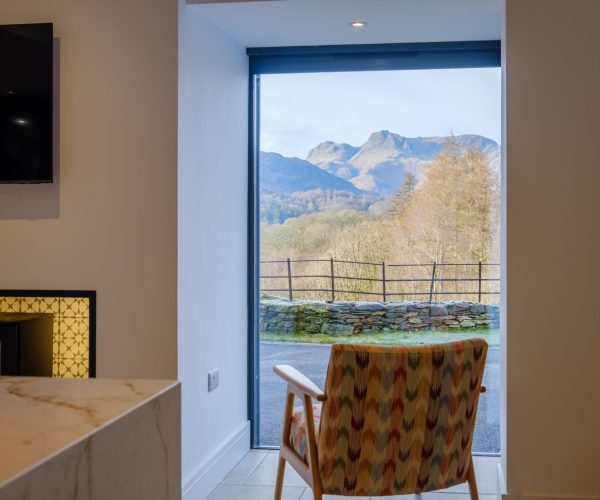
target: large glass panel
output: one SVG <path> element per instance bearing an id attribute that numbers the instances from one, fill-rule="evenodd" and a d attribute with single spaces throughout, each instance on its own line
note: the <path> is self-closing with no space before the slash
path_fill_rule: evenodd
<path id="1" fill-rule="evenodd" d="M 261 75 L 260 129 L 260 265 L 259 332 L 260 338 L 259 443 L 262 447 L 279 445 L 285 385 L 272 374 L 273 364 L 292 364 L 323 387 L 332 342 L 363 342 L 379 344 L 411 344 L 448 341 L 476 336 L 485 338 L 490 345 L 484 382 L 488 389 L 480 400 L 474 452 L 499 453 L 499 327 L 500 83 L 500 68 Z"/>

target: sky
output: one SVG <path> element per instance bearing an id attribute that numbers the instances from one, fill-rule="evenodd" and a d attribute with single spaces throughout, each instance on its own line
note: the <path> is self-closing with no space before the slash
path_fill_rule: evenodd
<path id="1" fill-rule="evenodd" d="M 471 134 L 479 134 L 500 143 L 501 131 L 501 68 L 476 69 L 412 70 L 363 72 L 286 74 L 261 76 L 260 150 L 278 152 L 285 156 L 305 157 L 311 148 L 326 140 L 361 146 L 373 131 L 386 130 L 408 137 Z"/>

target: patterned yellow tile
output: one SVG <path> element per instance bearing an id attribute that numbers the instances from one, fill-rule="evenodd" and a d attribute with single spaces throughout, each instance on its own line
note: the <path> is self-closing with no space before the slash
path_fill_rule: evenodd
<path id="1" fill-rule="evenodd" d="M 77 378 L 83 378 L 88 377 L 89 371 L 89 364 L 86 359 L 80 363 L 76 368 L 74 373 Z"/>
<path id="2" fill-rule="evenodd" d="M 60 303 L 60 312 L 63 317 L 82 317 L 89 318 L 89 299 L 85 298 L 61 298 Z"/>
<path id="3" fill-rule="evenodd" d="M 59 326 L 59 332 L 62 338 L 69 337 L 73 337 L 78 328 L 78 324 L 76 319 L 72 318 L 66 318 L 62 317 Z"/>
<path id="4" fill-rule="evenodd" d="M 21 309 L 21 313 L 40 313 L 40 297 L 20 297 Z"/>
<path id="5" fill-rule="evenodd" d="M 39 297 L 39 312 L 44 313 L 52 313 L 56 315 L 60 312 L 60 308 L 59 304 L 60 302 L 60 298 L 54 297 Z"/>
<path id="6" fill-rule="evenodd" d="M 0 312 L 6 312 L 4 313 L 15 312 L 20 312 L 20 301 L 18 297 L 2 297 L 0 300 Z"/>
<path id="7" fill-rule="evenodd" d="M 89 354 L 89 347 L 87 343 L 79 342 L 73 340 L 67 339 L 62 342 L 67 348 L 69 350 L 64 353 L 64 356 L 74 359 L 78 357 L 82 357 L 87 358 Z"/>

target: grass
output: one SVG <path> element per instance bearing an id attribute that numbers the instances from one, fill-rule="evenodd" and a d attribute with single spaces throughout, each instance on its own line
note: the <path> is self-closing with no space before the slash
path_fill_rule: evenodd
<path id="1" fill-rule="evenodd" d="M 499 347 L 499 329 L 482 329 L 480 330 L 436 331 L 408 332 L 404 331 L 394 331 L 378 333 L 360 334 L 348 336 L 336 336 L 321 334 L 278 334 L 261 332 L 260 340 L 264 342 L 281 342 L 323 344 L 344 343 L 364 343 L 382 345 L 393 345 L 397 344 L 408 345 L 448 342 L 473 338 L 484 338 L 488 343 L 490 347 Z"/>

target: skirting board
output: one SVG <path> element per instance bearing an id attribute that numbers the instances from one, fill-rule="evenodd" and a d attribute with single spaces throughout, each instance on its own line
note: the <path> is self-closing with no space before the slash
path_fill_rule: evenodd
<path id="1" fill-rule="evenodd" d="M 182 491 L 183 489 L 183 500 L 205 500 L 208 496 L 225 478 L 233 468 L 248 452 L 250 448 L 250 422 L 245 422 L 241 427 L 232 434 L 214 454 L 198 467 L 196 471 L 183 480 Z"/>
<path id="2" fill-rule="evenodd" d="M 501 497 L 502 500 L 599 500 L 599 497 L 562 497 L 542 495 L 519 495 L 503 494 Z"/>

